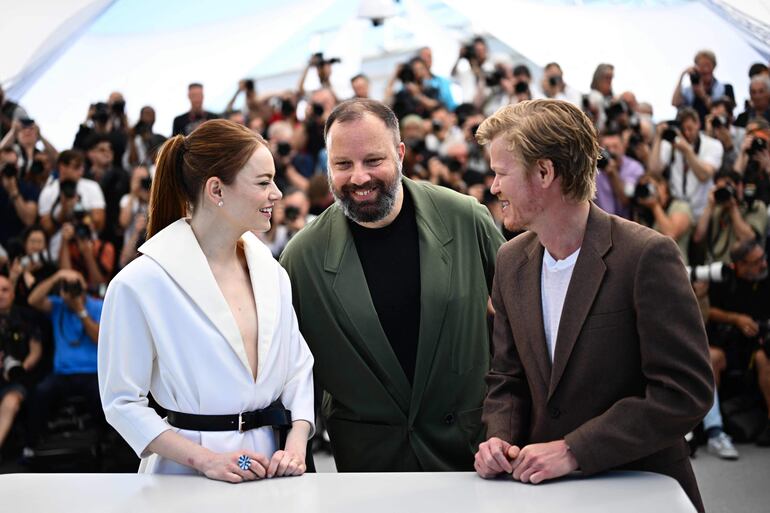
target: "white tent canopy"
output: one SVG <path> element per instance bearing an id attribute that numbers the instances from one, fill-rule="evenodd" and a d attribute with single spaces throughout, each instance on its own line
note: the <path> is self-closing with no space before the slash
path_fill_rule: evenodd
<path id="1" fill-rule="evenodd" d="M 6 50 L 0 64 L 0 78 L 8 97 L 21 103 L 59 149 L 68 148 L 89 104 L 106 98 L 111 91 L 121 91 L 126 98 L 129 117 L 135 118 L 141 105 L 153 105 L 157 113 L 156 131 L 169 133 L 173 117 L 187 109 L 186 85 L 193 81 L 205 83 L 207 109 L 221 111 L 234 91 L 238 80 L 246 76 L 266 77 L 271 88 L 293 87 L 308 56 L 315 50 L 343 58 L 334 71 L 334 85 L 343 96 L 349 89 L 348 78 L 362 69 L 377 77 L 376 92 L 392 70 L 393 60 L 425 44 L 434 48 L 434 73 L 448 75 L 461 43 L 474 33 L 488 34 L 506 45 L 508 50 L 539 66 L 554 60 L 561 64 L 568 84 L 586 92 L 595 66 L 602 61 L 616 65 L 615 91 L 634 90 L 639 100 L 651 102 L 659 119 L 673 115 L 670 100 L 676 79 L 700 48 L 714 49 L 718 58 L 717 77 L 734 85 L 739 107 L 748 94 L 748 65 L 766 61 L 770 51 L 770 4 L 750 0 L 714 1 L 653 0 L 637 1 L 517 1 L 403 0 L 397 4 L 396 16 L 377 29 L 357 17 L 359 0 L 205 0 L 190 2 L 179 0 L 39 0 L 23 3 L 16 0 L 1 0 L 0 45 Z M 306 87 L 313 88 L 311 75 Z"/>

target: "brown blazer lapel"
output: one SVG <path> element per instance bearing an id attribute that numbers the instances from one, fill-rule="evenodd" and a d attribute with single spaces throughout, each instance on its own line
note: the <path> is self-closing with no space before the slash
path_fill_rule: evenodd
<path id="1" fill-rule="evenodd" d="M 511 319 L 512 326 L 520 326 L 524 328 L 521 333 L 514 331 L 514 336 L 523 342 L 523 346 L 528 347 L 534 357 L 537 368 L 543 381 L 544 387 L 548 387 L 551 377 L 551 364 L 544 333 L 544 324 L 542 311 L 541 278 L 542 264 L 544 252 L 543 247 L 535 236 L 532 243 L 526 248 L 527 259 L 518 269 L 515 290 L 509 291 L 514 295 L 512 299 L 518 306 L 516 310 L 519 319 Z M 526 352 L 520 351 L 523 357 Z"/>
<path id="2" fill-rule="evenodd" d="M 548 399 L 553 395 L 564 372 L 573 349 L 583 325 L 601 285 L 606 269 L 603 258 L 611 246 L 610 216 L 591 203 L 585 235 L 567 292 L 561 316 L 555 349 L 554 359 L 549 388 Z"/>

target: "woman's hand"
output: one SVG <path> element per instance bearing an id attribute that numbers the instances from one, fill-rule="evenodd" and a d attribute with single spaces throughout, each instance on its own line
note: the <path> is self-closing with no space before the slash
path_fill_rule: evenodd
<path id="1" fill-rule="evenodd" d="M 267 468 L 270 463 L 266 456 L 251 451 L 243 450 L 243 451 L 223 453 L 211 452 L 208 458 L 198 465 L 197 469 L 209 479 L 224 481 L 235 483 L 246 481 L 251 481 L 264 478 L 267 474 Z M 245 454 L 249 459 L 249 465 L 248 469 L 244 470 L 239 466 L 239 461 Z"/>
<path id="2" fill-rule="evenodd" d="M 301 449 L 293 449 L 287 444 L 287 450 L 279 450 L 274 453 L 267 469 L 267 477 L 297 476 L 301 475 L 306 471 L 305 458 L 305 452 L 304 447 Z"/>

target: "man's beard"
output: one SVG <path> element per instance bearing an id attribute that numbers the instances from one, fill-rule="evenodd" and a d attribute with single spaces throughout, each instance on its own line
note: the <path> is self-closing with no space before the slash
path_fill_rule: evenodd
<path id="1" fill-rule="evenodd" d="M 335 198 L 335 202 L 342 208 L 344 215 L 351 220 L 358 223 L 371 223 L 380 221 L 389 215 L 394 207 L 399 188 L 401 187 L 402 169 L 401 163 L 397 161 L 397 174 L 392 182 L 387 183 L 380 179 L 374 178 L 362 186 L 349 184 L 344 185 L 339 192 L 333 186 L 331 174 L 327 175 L 330 188 Z M 370 189 L 378 194 L 375 200 L 359 202 L 353 198 L 355 191 Z"/>

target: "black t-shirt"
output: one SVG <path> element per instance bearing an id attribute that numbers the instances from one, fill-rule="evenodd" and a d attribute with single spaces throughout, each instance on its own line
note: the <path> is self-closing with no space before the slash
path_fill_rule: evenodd
<path id="1" fill-rule="evenodd" d="M 185 113 L 174 118 L 172 132 L 172 137 L 181 134 L 187 136 L 201 124 L 206 121 L 220 118 L 217 114 L 208 111 L 204 111 L 200 114 L 195 114 L 188 111 Z"/>
<path id="2" fill-rule="evenodd" d="M 419 243 L 414 204 L 408 192 L 404 188 L 404 199 L 401 211 L 394 221 L 386 227 L 374 229 L 365 228 L 352 221 L 348 221 L 367 282 L 368 288 L 382 327 L 410 383 L 413 381 L 415 369 L 419 335 L 420 313 L 420 272 Z"/>
<path id="3" fill-rule="evenodd" d="M 7 247 L 9 239 L 19 237 L 26 228 L 18 216 L 13 202 L 4 187 L 0 186 L 0 245 Z M 17 180 L 19 193 L 25 201 L 37 201 L 39 193 L 34 184 L 25 180 Z"/>

